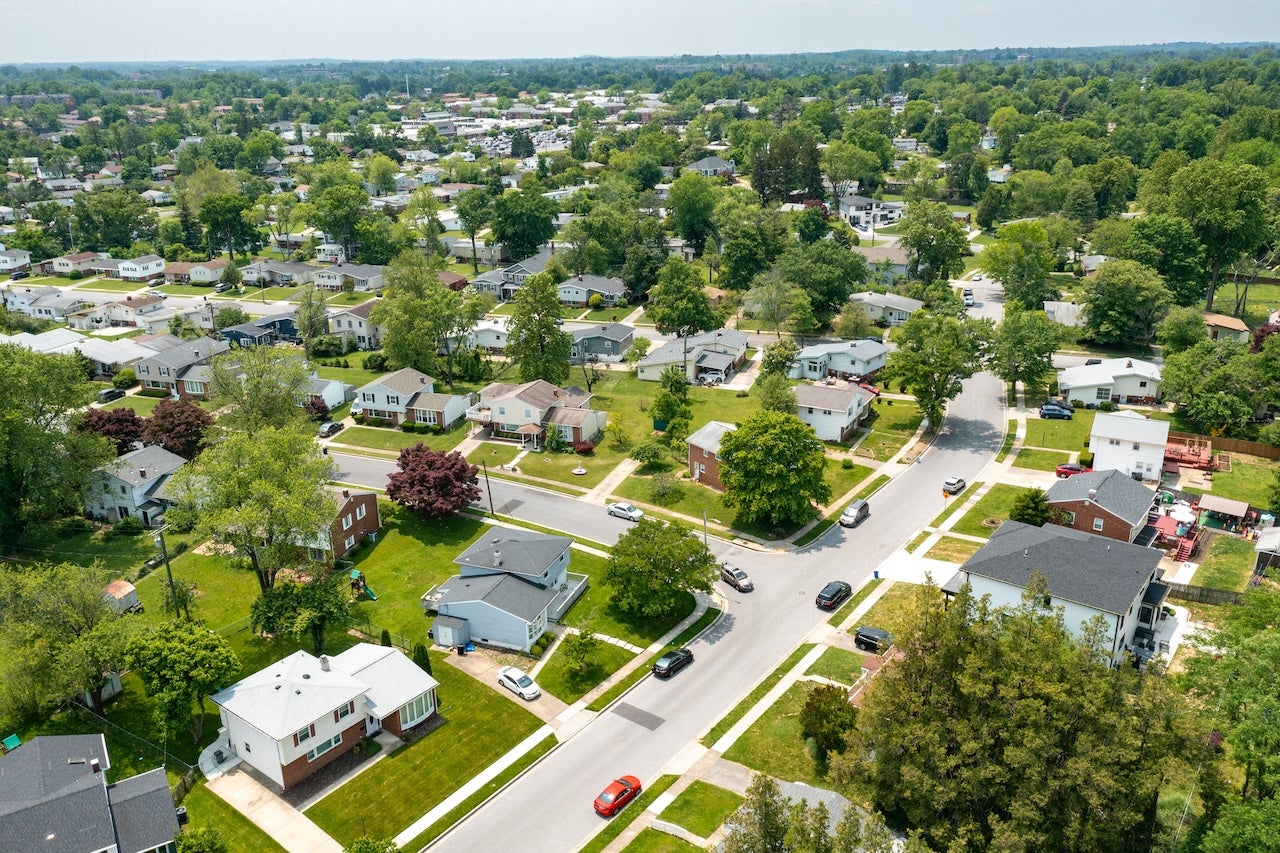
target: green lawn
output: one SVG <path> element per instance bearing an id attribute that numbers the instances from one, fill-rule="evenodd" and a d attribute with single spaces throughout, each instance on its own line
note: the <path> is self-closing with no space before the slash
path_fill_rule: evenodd
<path id="1" fill-rule="evenodd" d="M 56 562 L 69 562 L 86 567 L 96 561 L 102 563 L 105 569 L 122 578 L 134 580 L 146 561 L 159 553 L 151 535 L 144 533 L 138 535 L 107 538 L 103 534 L 86 529 L 81 519 L 70 519 L 65 528 L 56 522 L 33 526 L 19 539 L 0 550 L 16 562 L 22 563 L 39 561 Z M 167 532 L 166 542 L 171 555 L 178 542 L 189 541 L 190 537 Z"/>
<path id="2" fill-rule="evenodd" d="M 1023 444 L 1028 447 L 1053 448 L 1071 452 L 1078 452 L 1086 449 L 1096 411 L 1078 408 L 1072 420 L 1051 420 L 1032 417 L 1027 418 L 1027 432 Z"/>
<path id="3" fill-rule="evenodd" d="M 932 520 L 928 527 L 937 528 L 960 506 L 982 487 L 983 483 L 979 480 L 968 484 L 967 488 L 959 495 L 942 498 L 944 506 L 942 512 Z M 937 493 L 941 496 L 941 490 Z"/>
<path id="4" fill-rule="evenodd" d="M 361 836 L 392 837 L 444 799 L 482 769 L 510 750 L 542 724 L 540 720 L 491 688 L 434 656 L 434 675 L 438 681 L 443 725 L 375 764 L 306 811 L 306 815 L 343 845 Z"/>
<path id="5" fill-rule="evenodd" d="M 923 420 L 923 415 L 918 405 L 912 401 L 894 400 L 876 398 L 873 408 L 874 417 L 867 422 L 870 432 L 859 445 L 859 449 L 864 449 L 873 453 L 877 461 L 886 461 L 906 444 L 915 433 Z"/>
<path id="6" fill-rule="evenodd" d="M 491 442 L 485 442 L 468 454 L 467 459 L 471 464 L 479 465 L 483 460 L 491 469 L 501 465 L 509 465 L 523 449 L 516 445 Z"/>
<path id="7" fill-rule="evenodd" d="M 149 417 L 164 398 L 146 397 L 130 395 L 105 404 L 101 408 L 107 410 L 123 409 L 127 408 L 131 409 L 140 417 Z"/>
<path id="8" fill-rule="evenodd" d="M 1276 481 L 1277 472 L 1280 472 L 1280 461 L 1273 461 L 1251 456 L 1230 453 L 1231 471 L 1216 471 L 1213 476 L 1212 495 L 1245 501 L 1255 507 L 1271 507 L 1271 491 Z"/>
<path id="9" fill-rule="evenodd" d="M 981 544 L 949 536 L 944 536 L 923 556 L 927 558 L 957 563 L 963 563 L 981 548 Z M 942 581 L 942 578 L 935 578 L 935 581 Z"/>
<path id="10" fill-rule="evenodd" d="M 580 671 L 569 671 L 562 649 L 558 648 L 551 658 L 539 672 L 537 680 L 543 690 L 569 704 L 575 702 L 597 685 L 629 662 L 635 656 L 630 652 L 615 645 L 600 642 L 587 658 L 585 668 Z"/>
<path id="11" fill-rule="evenodd" d="M 616 449 L 608 441 L 602 441 L 591 454 L 565 453 L 541 451 L 528 454 L 520 463 L 514 476 L 524 476 L 555 480 L 576 488 L 587 490 L 601 483 L 604 479 L 626 456 L 625 451 Z M 581 466 L 585 473 L 580 475 L 572 473 Z"/>
<path id="12" fill-rule="evenodd" d="M 618 322 L 632 311 L 632 307 L 604 307 L 592 310 L 566 309 L 573 315 L 575 320 L 582 322 L 603 323 Z"/>
<path id="13" fill-rule="evenodd" d="M 1016 419 L 1009 419 L 1007 423 L 1006 431 L 1002 445 L 1000 450 L 995 458 L 995 462 L 1003 462 L 1009 453 L 1016 438 L 1016 433 L 1017 423 Z"/>
<path id="14" fill-rule="evenodd" d="M 564 624 L 582 629 L 588 627 L 594 632 L 620 638 L 642 647 L 658 640 L 690 613 L 696 605 L 692 595 L 685 595 L 680 605 L 673 613 L 661 618 L 647 618 L 633 617 L 620 613 L 612 606 L 613 588 L 603 582 L 607 560 L 596 555 L 576 549 L 571 553 L 570 571 L 588 575 L 591 581 L 588 589 L 565 616 Z"/>
<path id="15" fill-rule="evenodd" d="M 221 293 L 214 293 L 213 285 L 203 286 L 173 283 L 165 285 L 152 289 L 169 295 L 197 297 L 222 298 L 233 298 L 232 292 Z"/>
<path id="16" fill-rule="evenodd" d="M 624 848 L 627 853 L 694 853 L 703 849 L 667 833 L 651 828 L 645 828 Z"/>
<path id="17" fill-rule="evenodd" d="M 206 826 L 216 827 L 225 842 L 227 851 L 255 851 L 259 853 L 284 853 L 285 849 L 238 811 L 201 784 L 190 790 L 181 804 L 186 807 L 190 823 L 188 828 L 194 829 Z"/>
<path id="18" fill-rule="evenodd" d="M 882 583 L 882 579 L 873 577 L 869 580 L 859 589 L 827 619 L 828 624 L 834 627 L 839 625 L 843 621 L 847 614 L 854 610 Z"/>
<path id="19" fill-rule="evenodd" d="M 1193 576 L 1192 584 L 1200 586 L 1241 592 L 1245 591 L 1255 563 L 1254 543 L 1219 534 L 1214 539 L 1207 555 Z"/>
<path id="20" fill-rule="evenodd" d="M 362 355 L 353 353 L 347 356 L 347 361 L 354 367 L 346 368 L 313 364 L 313 367 L 320 379 L 335 380 L 352 385 L 358 388 L 380 378 L 384 373 L 363 369 Z"/>
<path id="21" fill-rule="evenodd" d="M 796 682 L 724 753 L 724 758 L 778 778 L 818 786 L 823 784 L 806 749 L 801 732 L 799 717 L 810 691 L 819 685 L 808 682 Z"/>
<path id="22" fill-rule="evenodd" d="M 861 677 L 861 665 L 865 656 L 861 653 L 835 647 L 830 647 L 822 655 L 808 670 L 805 674 L 821 676 L 848 686 L 852 685 Z"/>
<path id="23" fill-rule="evenodd" d="M 600 853 L 616 838 L 621 835 L 632 822 L 641 816 L 654 801 L 680 778 L 674 775 L 665 775 L 649 783 L 642 782 L 645 786 L 640 796 L 609 821 L 607 826 L 579 849 L 578 853 Z"/>
<path id="24" fill-rule="evenodd" d="M 334 442 L 372 449 L 391 451 L 398 451 L 422 443 L 435 450 L 442 451 L 451 450 L 469 434 L 463 425 L 441 434 L 429 433 L 406 433 L 397 428 L 383 427 L 353 426 L 344 430 L 334 438 Z"/>
<path id="25" fill-rule="evenodd" d="M 714 622 L 722 612 L 718 609 L 713 607 L 707 610 L 695 623 L 687 628 L 662 650 L 652 656 L 641 666 L 635 669 L 625 677 L 617 681 L 588 705 L 588 710 L 599 712 L 605 708 L 632 686 L 637 683 L 650 673 L 652 663 L 666 651 L 686 645 Z"/>
<path id="26" fill-rule="evenodd" d="M 955 523 L 951 529 L 953 532 L 989 538 L 996 529 L 983 526 L 982 521 L 987 518 L 1008 519 L 1017 495 L 1025 490 L 1021 487 L 1003 484 L 995 484 L 986 493 L 964 516 Z"/>
<path id="27" fill-rule="evenodd" d="M 676 824 L 703 838 L 711 836 L 743 802 L 743 798 L 736 793 L 700 780 L 696 780 L 661 813 L 662 820 Z"/>
<path id="28" fill-rule="evenodd" d="M 502 317 L 511 315 L 514 309 L 514 302 L 501 302 L 497 304 L 488 312 L 490 316 Z"/>
<path id="29" fill-rule="evenodd" d="M 894 583 L 874 604 L 861 620 L 861 626 L 872 626 L 884 629 L 897 636 L 901 636 L 913 598 L 923 588 L 914 584 L 906 583 Z M 849 630 L 854 631 L 859 626 L 854 626 Z"/>
<path id="30" fill-rule="evenodd" d="M 100 279 L 76 285 L 76 289 L 119 293 L 127 293 L 145 289 L 145 285 L 138 282 L 130 282 L 111 279 Z"/>
<path id="31" fill-rule="evenodd" d="M 814 644 L 803 644 L 792 652 L 778 667 L 767 676 L 736 706 L 731 710 L 702 738 L 701 743 L 706 746 L 711 747 L 772 689 L 782 677 L 797 665 L 803 657 L 814 648 Z"/>
<path id="32" fill-rule="evenodd" d="M 1054 471 L 1058 465 L 1070 461 L 1068 453 L 1054 450 L 1042 450 L 1030 448 L 1023 448 L 1018 453 L 1013 463 L 1014 467 L 1044 471 Z"/>
<path id="33" fill-rule="evenodd" d="M 358 305 L 370 300 L 376 298 L 375 294 L 370 292 L 353 292 L 345 292 L 331 295 L 326 298 L 326 302 L 327 306 L 344 307 Z"/>

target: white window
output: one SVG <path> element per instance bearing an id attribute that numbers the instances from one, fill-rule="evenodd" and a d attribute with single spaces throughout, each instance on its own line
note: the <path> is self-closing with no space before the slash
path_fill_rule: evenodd
<path id="1" fill-rule="evenodd" d="M 367 514 L 365 506 L 362 504 L 357 507 L 356 516 L 357 519 L 363 519 Z"/>
<path id="2" fill-rule="evenodd" d="M 1095 392 L 1095 399 L 1100 400 L 1109 400 L 1111 396 L 1110 388 L 1098 387 Z"/>
<path id="3" fill-rule="evenodd" d="M 170 372 L 169 368 L 165 367 L 159 367 L 159 376 L 169 376 Z"/>
<path id="4" fill-rule="evenodd" d="M 1145 381 L 1140 381 L 1139 383 L 1139 387 L 1142 388 L 1146 388 L 1147 386 L 1147 382 Z"/>
<path id="5" fill-rule="evenodd" d="M 368 392 L 363 392 L 361 396 L 362 402 L 376 402 L 376 394 Z"/>
<path id="6" fill-rule="evenodd" d="M 1067 526 L 1074 525 L 1075 519 L 1075 513 L 1070 511 L 1065 511 L 1064 516 Z"/>
<path id="7" fill-rule="evenodd" d="M 295 735 L 296 741 L 300 744 L 304 742 L 313 736 L 314 726 L 308 726 L 298 731 Z"/>
<path id="8" fill-rule="evenodd" d="M 387 400 L 387 405 L 398 405 L 399 399 L 397 395 L 388 395 Z"/>
<path id="9" fill-rule="evenodd" d="M 342 522 L 342 526 L 344 530 L 349 529 L 352 525 L 352 516 L 348 514 L 343 517 Z"/>
<path id="10" fill-rule="evenodd" d="M 1104 524 L 1104 520 L 1101 518 L 1095 518 L 1093 521 L 1093 529 L 1096 533 L 1102 531 Z"/>
<path id="11" fill-rule="evenodd" d="M 332 737 L 319 743 L 307 753 L 307 758 L 309 762 L 314 760 L 342 743 L 342 735 L 340 731 Z"/>
<path id="12" fill-rule="evenodd" d="M 419 722 L 430 714 L 435 709 L 430 693 L 426 693 L 407 703 L 399 709 L 401 729 L 407 728 Z"/>
<path id="13" fill-rule="evenodd" d="M 145 365 L 138 365 L 138 373 L 142 375 L 149 375 L 149 366 Z"/>
<path id="14" fill-rule="evenodd" d="M 498 414 L 500 415 L 504 415 L 506 414 L 505 410 L 505 406 L 499 406 L 498 410 Z"/>
<path id="15" fill-rule="evenodd" d="M 1132 450 L 1136 451 L 1140 450 L 1140 445 L 1138 442 L 1134 442 L 1132 446 Z"/>
<path id="16" fill-rule="evenodd" d="M 355 539 L 354 535 L 347 537 L 344 541 L 344 549 L 349 550 L 355 546 Z"/>

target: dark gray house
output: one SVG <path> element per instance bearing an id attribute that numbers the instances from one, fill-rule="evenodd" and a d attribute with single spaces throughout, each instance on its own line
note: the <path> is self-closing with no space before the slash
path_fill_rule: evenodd
<path id="1" fill-rule="evenodd" d="M 9 851 L 65 851 L 69 853 L 156 853 L 175 853 L 179 825 L 163 767 L 110 784 L 106 781 L 110 763 L 103 735 L 40 736 L 0 757 L 0 846 Z"/>
<path id="2" fill-rule="evenodd" d="M 219 333 L 224 339 L 240 347 L 247 347 L 263 345 L 269 345 L 275 341 L 275 330 L 252 323 L 247 323 L 221 329 Z"/>
<path id="3" fill-rule="evenodd" d="M 299 340 L 298 332 L 296 324 L 296 312 L 285 312 L 261 317 L 253 321 L 253 324 L 265 328 L 269 328 L 275 332 L 276 340 L 291 342 L 295 342 Z"/>
<path id="4" fill-rule="evenodd" d="M 611 363 L 620 362 L 633 343 L 634 327 L 621 323 L 612 323 L 592 326 L 584 329 L 573 330 L 572 335 L 571 361 L 579 363 L 585 360 Z"/>

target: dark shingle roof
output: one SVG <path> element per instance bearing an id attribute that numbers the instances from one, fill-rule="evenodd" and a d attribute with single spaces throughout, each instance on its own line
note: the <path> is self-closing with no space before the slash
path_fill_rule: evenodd
<path id="1" fill-rule="evenodd" d="M 548 535 L 532 531 L 523 531 L 501 528 L 493 528 L 453 561 L 467 567 L 484 569 L 515 575 L 539 577 L 570 547 L 572 540 L 568 537 Z"/>
<path id="2" fill-rule="evenodd" d="M 1124 614 L 1154 573 L 1162 552 L 1050 524 L 1040 528 L 1014 521 L 1007 521 L 998 529 L 989 542 L 963 565 L 961 571 L 1025 588 L 1036 571 L 1045 576 L 1051 597 L 1077 603 L 1107 613 Z"/>
<path id="3" fill-rule="evenodd" d="M 97 850 L 111 848 L 116 843 L 103 777 L 110 765 L 102 735 L 39 736 L 0 758 L 0 837 L 5 850 Z M 89 760 L 97 758 L 102 772 L 93 773 Z"/>
<path id="4" fill-rule="evenodd" d="M 1120 471 L 1106 470 L 1078 474 L 1059 481 L 1048 490 L 1045 497 L 1049 503 L 1072 502 L 1090 499 L 1100 507 L 1133 525 L 1145 521 L 1154 496 L 1154 491 Z M 1097 491 L 1091 499 L 1090 491 Z"/>
<path id="5" fill-rule="evenodd" d="M 536 584 L 510 574 L 498 574 L 478 577 L 453 576 L 441 586 L 438 607 L 467 602 L 481 601 L 526 621 L 532 621 L 544 612 L 557 595 L 557 590 L 544 588 Z"/>
<path id="6" fill-rule="evenodd" d="M 174 840 L 179 832 L 173 801 L 163 767 L 124 780 L 108 788 L 107 794 L 115 821 L 120 851 L 143 851 L 160 847 Z"/>

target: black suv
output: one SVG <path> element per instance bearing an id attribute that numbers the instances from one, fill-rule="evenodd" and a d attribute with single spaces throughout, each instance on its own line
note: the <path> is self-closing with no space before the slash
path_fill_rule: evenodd
<path id="1" fill-rule="evenodd" d="M 860 649 L 879 653 L 889 648 L 893 642 L 893 635 L 883 629 L 867 626 L 860 626 L 855 633 L 855 646 Z"/>
<path id="2" fill-rule="evenodd" d="M 816 605 L 821 608 L 832 610 L 852 595 L 852 588 L 847 582 L 839 581 L 832 581 L 825 586 L 816 597 Z"/>

